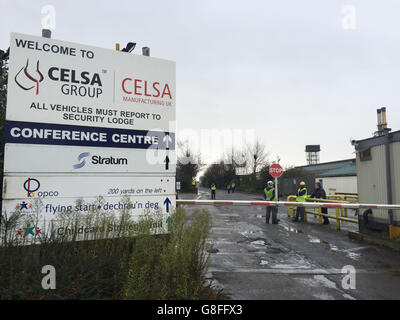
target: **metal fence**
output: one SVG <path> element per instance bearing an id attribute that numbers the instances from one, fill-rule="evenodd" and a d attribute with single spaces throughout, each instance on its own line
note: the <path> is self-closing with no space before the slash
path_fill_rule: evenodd
<path id="1" fill-rule="evenodd" d="M 265 206 L 288 207 L 288 215 L 295 213 L 295 208 L 300 207 L 317 209 L 326 208 L 332 208 L 336 209 L 336 215 L 322 214 L 319 210 L 314 212 L 306 210 L 305 218 L 309 214 L 313 214 L 320 217 L 320 222 L 323 216 L 325 216 L 329 218 L 336 219 L 336 225 L 338 230 L 340 230 L 340 222 L 345 221 L 353 223 L 358 223 L 358 219 L 348 218 L 347 216 L 347 212 L 341 210 L 350 209 L 358 210 L 361 209 L 369 209 L 400 210 L 400 204 L 391 205 L 387 204 L 361 204 L 348 201 L 344 201 L 325 199 L 314 199 L 308 198 L 306 202 L 302 202 L 290 201 L 296 196 L 289 196 L 287 201 L 262 201 L 240 200 L 176 200 L 176 205 L 222 205 L 255 206 Z"/>

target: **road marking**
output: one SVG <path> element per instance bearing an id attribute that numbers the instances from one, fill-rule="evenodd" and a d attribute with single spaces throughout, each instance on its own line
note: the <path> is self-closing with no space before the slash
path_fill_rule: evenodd
<path id="1" fill-rule="evenodd" d="M 347 249 L 341 250 L 344 252 L 352 252 L 359 251 L 367 249 L 369 249 L 372 247 L 370 246 L 361 246 L 363 247 L 358 247 Z"/>
<path id="2" fill-rule="evenodd" d="M 342 269 L 337 269 L 333 268 L 327 269 L 306 269 L 284 268 L 269 269 L 265 268 L 263 269 L 239 268 L 227 270 L 215 268 L 210 267 L 210 271 L 214 273 L 249 273 L 272 274 L 290 274 L 297 275 L 295 274 L 302 275 L 342 275 Z M 360 273 L 365 274 L 371 274 L 392 273 L 392 269 L 360 269 L 356 271 L 358 275 Z"/>
<path id="3" fill-rule="evenodd" d="M 233 231 L 229 228 L 225 228 L 213 227 L 211 230 L 211 234 L 231 234 L 232 232 Z"/>
<path id="4" fill-rule="evenodd" d="M 265 251 L 253 251 L 249 252 L 216 252 L 215 255 L 222 256 L 242 256 L 247 255 L 256 258 L 255 254 L 265 254 Z"/>
<path id="5" fill-rule="evenodd" d="M 209 239 L 209 241 L 210 243 L 215 245 L 218 244 L 228 244 L 237 245 L 237 241 L 222 240 L 214 239 L 216 240 L 212 239 Z"/>

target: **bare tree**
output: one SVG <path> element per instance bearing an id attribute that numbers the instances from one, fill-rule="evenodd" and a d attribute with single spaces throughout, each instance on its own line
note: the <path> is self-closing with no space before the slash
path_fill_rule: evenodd
<path id="1" fill-rule="evenodd" d="M 201 163 L 201 155 L 192 150 L 188 141 L 177 141 L 177 156 L 176 179 L 181 182 L 182 191 L 187 191 L 187 192 L 195 190 L 195 186 L 192 185 L 192 179 L 196 177 L 203 165 Z"/>
<path id="2" fill-rule="evenodd" d="M 253 175 L 253 179 L 256 179 L 256 174 L 259 170 L 261 167 L 265 166 L 268 162 L 268 153 L 266 150 L 265 144 L 259 140 L 257 139 L 253 144 L 248 147 L 248 162 L 250 166 L 251 164 L 251 168 Z"/>
<path id="3" fill-rule="evenodd" d="M 233 168 L 242 167 L 246 166 L 247 160 L 247 152 L 245 149 L 244 151 L 232 148 L 233 149 L 229 152 L 224 153 L 223 157 L 222 158 L 224 163 L 228 165 L 231 165 Z"/>

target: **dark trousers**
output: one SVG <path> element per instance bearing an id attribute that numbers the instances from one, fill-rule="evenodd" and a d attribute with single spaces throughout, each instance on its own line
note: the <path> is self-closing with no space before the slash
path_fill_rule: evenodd
<path id="1" fill-rule="evenodd" d="M 215 200 L 216 191 L 215 190 L 211 190 L 211 199 Z"/>
<path id="2" fill-rule="evenodd" d="M 272 212 L 272 223 L 275 224 L 278 222 L 277 219 L 278 207 L 271 207 L 269 205 L 266 209 L 266 223 L 269 223 L 270 217 Z"/>
<path id="3" fill-rule="evenodd" d="M 235 189 L 235 187 L 232 187 L 232 193 L 234 193 Z"/>
<path id="4" fill-rule="evenodd" d="M 326 214 L 328 214 L 328 208 L 321 208 L 321 213 Z M 329 218 L 324 216 L 323 217 L 324 223 L 329 223 Z"/>
<path id="5" fill-rule="evenodd" d="M 303 207 L 297 207 L 296 210 L 296 216 L 295 220 L 299 220 L 299 218 L 300 216 L 300 220 L 303 221 L 304 221 L 304 216 L 305 212 L 304 214 L 305 208 Z"/>

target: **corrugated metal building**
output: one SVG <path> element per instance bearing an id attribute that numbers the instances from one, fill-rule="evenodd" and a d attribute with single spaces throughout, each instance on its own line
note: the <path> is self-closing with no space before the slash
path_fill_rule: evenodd
<path id="1" fill-rule="evenodd" d="M 377 136 L 366 139 L 352 142 L 356 150 L 359 202 L 363 203 L 396 204 L 400 203 L 400 131 L 391 132 L 385 127 L 375 135 Z M 388 230 L 389 224 L 400 226 L 400 210 L 373 210 L 372 214 L 366 218 L 360 215 L 360 229 L 365 228 L 384 231 Z"/>

